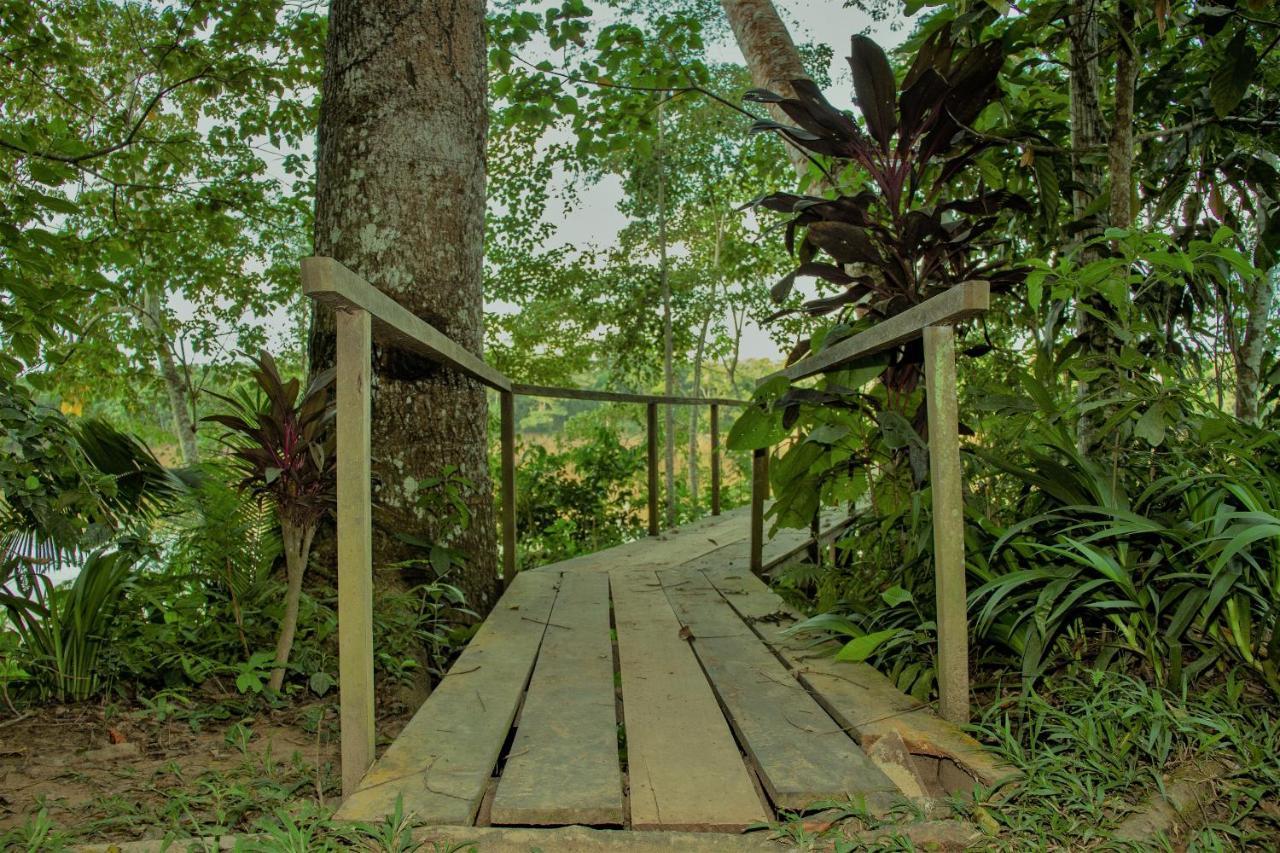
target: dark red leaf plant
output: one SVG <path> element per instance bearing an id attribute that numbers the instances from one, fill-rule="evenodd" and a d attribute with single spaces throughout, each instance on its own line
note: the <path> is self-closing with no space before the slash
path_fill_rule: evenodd
<path id="1" fill-rule="evenodd" d="M 332 511 L 335 499 L 335 437 L 331 425 L 336 411 L 327 389 L 335 376 L 331 369 L 318 374 L 303 391 L 299 379 L 284 380 L 273 357 L 263 350 L 254 360 L 252 375 L 260 393 L 236 398 L 214 393 L 231 408 L 229 412 L 204 418 L 228 429 L 224 439 L 233 461 L 243 475 L 240 485 L 273 505 L 279 521 L 286 562 L 287 581 L 285 607 L 276 645 L 275 665 L 268 684 L 274 691 L 281 689 L 295 634 L 303 579 L 314 536 L 323 518 Z"/>
<path id="2" fill-rule="evenodd" d="M 794 215 L 785 223 L 785 243 L 800 265 L 771 289 L 776 302 L 786 301 L 799 277 L 818 277 L 843 289 L 837 293 L 805 303 L 802 310 L 812 316 L 835 314 L 850 334 L 855 320 L 872 323 L 900 312 L 961 282 L 982 279 L 998 290 L 1020 282 L 1028 270 L 1010 264 L 1007 246 L 989 236 L 1005 215 L 1030 212 L 1023 197 L 1002 188 L 992 189 L 973 177 L 980 154 L 1013 141 L 972 129 L 980 114 L 1001 96 L 996 79 L 1006 57 L 1000 41 L 985 41 L 961 51 L 949 23 L 932 33 L 923 43 L 899 86 L 885 52 L 865 36 L 853 36 L 850 62 L 857 104 L 865 121 L 865 132 L 851 115 L 832 106 L 811 80 L 793 80 L 795 99 L 758 89 L 747 92 L 744 100 L 778 105 L 796 124 L 757 120 L 752 130 L 774 132 L 810 154 L 825 171 L 832 198 L 775 191 L 749 204 Z M 906 393 L 916 387 L 921 356 L 918 345 L 898 352 L 883 377 L 888 390 Z M 810 348 L 803 340 L 791 358 L 801 358 Z M 840 336 L 827 335 L 827 345 Z"/>

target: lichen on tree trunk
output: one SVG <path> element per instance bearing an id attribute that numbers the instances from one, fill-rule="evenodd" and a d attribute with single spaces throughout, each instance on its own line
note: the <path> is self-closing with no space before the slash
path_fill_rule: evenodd
<path id="1" fill-rule="evenodd" d="M 322 95 L 318 149 L 315 254 L 334 257 L 473 353 L 481 354 L 483 346 L 482 264 L 485 202 L 486 68 L 483 1 L 432 2 L 332 0 Z M 471 514 L 470 526 L 449 543 L 468 558 L 458 582 L 475 610 L 486 613 L 496 598 L 496 537 L 487 446 L 487 401 L 484 388 L 474 380 L 407 353 L 376 347 L 373 361 L 372 430 L 375 518 L 374 565 L 380 587 L 402 585 L 401 572 L 385 568 L 410 553 L 391 531 L 438 539 L 446 534 L 415 500 L 418 485 L 453 465 L 469 484 L 465 499 Z M 315 312 L 310 342 L 310 368 L 316 372 L 334 361 L 333 321 L 327 308 Z"/>

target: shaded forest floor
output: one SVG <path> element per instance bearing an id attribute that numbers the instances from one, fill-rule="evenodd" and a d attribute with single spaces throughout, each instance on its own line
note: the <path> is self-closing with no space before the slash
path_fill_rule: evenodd
<path id="1" fill-rule="evenodd" d="M 290 814 L 322 813 L 336 805 L 340 792 L 336 698 L 269 707 L 262 701 L 241 696 L 162 694 L 147 704 L 51 706 L 28 711 L 3 723 L 0 732 L 0 846 L 29 844 L 41 838 L 35 849 L 55 848 L 67 843 L 189 836 L 255 830 L 260 821 L 277 820 L 281 811 Z M 379 720 L 379 734 L 389 740 L 405 725 L 411 709 L 393 704 Z"/>

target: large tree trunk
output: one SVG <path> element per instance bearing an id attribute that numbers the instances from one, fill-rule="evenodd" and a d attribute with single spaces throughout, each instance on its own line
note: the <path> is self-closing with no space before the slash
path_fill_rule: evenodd
<path id="1" fill-rule="evenodd" d="M 332 0 L 319 126 L 315 252 L 340 261 L 470 351 L 481 355 L 483 341 L 482 261 L 485 205 L 486 67 L 483 1 L 437 2 Z M 496 597 L 496 550 L 492 490 L 487 451 L 487 403 L 484 387 L 462 374 L 401 351 L 377 346 L 373 357 L 372 448 L 377 513 L 373 560 L 382 586 L 398 584 L 402 573 L 388 565 L 411 554 L 389 531 L 449 540 L 467 559 L 457 579 L 473 609 L 486 613 Z M 436 518 L 416 498 L 418 485 L 447 467 L 455 466 L 468 485 L 464 496 L 472 521 L 462 533 L 436 529 Z M 328 309 L 316 311 L 310 343 L 310 366 L 314 372 L 333 363 L 333 321 Z"/>
<path id="2" fill-rule="evenodd" d="M 788 97 L 794 97 L 795 93 L 790 81 L 809 78 L 792 38 L 771 0 L 721 0 L 721 4 L 752 78 L 754 86 L 771 90 Z M 800 180 L 808 172 L 809 162 L 804 153 L 790 144 L 786 144 L 787 152 Z M 775 120 L 788 124 L 794 123 L 777 105 L 768 105 L 768 111 Z"/>

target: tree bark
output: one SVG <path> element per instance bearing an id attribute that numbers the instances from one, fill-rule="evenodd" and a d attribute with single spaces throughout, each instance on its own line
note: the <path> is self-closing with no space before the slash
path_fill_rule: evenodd
<path id="1" fill-rule="evenodd" d="M 795 97 L 795 92 L 790 81 L 797 79 L 809 79 L 790 33 L 770 0 L 721 0 L 721 4 L 750 73 L 754 86 L 771 90 L 787 97 Z M 800 181 L 808 173 L 809 162 L 804 153 L 792 145 L 783 143 Z M 788 124 L 794 123 L 777 105 L 768 105 L 768 111 L 775 120 Z"/>
<path id="2" fill-rule="evenodd" d="M 172 415 L 174 430 L 184 465 L 191 466 L 198 464 L 199 458 L 196 427 L 190 406 L 192 390 L 174 360 L 171 340 L 165 328 L 163 308 L 160 303 L 160 295 L 149 289 L 144 297 L 144 312 L 153 329 L 157 364 L 166 392 Z"/>
<path id="3" fill-rule="evenodd" d="M 1235 392 L 1235 415 L 1251 424 L 1259 421 L 1259 406 L 1258 402 L 1261 366 L 1277 279 L 1280 275 L 1280 266 L 1274 266 L 1248 284 L 1245 296 L 1245 327 L 1242 341 L 1235 354 L 1236 387 Z"/>
<path id="4" fill-rule="evenodd" d="M 483 1 L 438 2 L 332 0 L 319 124 L 315 252 L 337 259 L 474 354 L 483 354 L 482 262 L 485 206 L 486 66 Z M 412 553 L 387 531 L 412 533 L 438 541 L 446 539 L 468 557 L 457 580 L 476 611 L 486 613 L 497 596 L 493 489 L 488 466 L 487 403 L 484 387 L 472 379 L 405 352 L 376 345 L 373 358 L 372 433 L 374 500 L 379 512 L 373 559 L 382 586 L 395 585 L 403 573 L 385 568 Z M 462 532 L 435 529 L 434 517 L 417 499 L 418 485 L 447 467 L 454 466 L 469 485 L 465 495 L 472 523 Z M 315 313 L 309 347 L 311 370 L 318 371 L 333 363 L 333 322 L 328 308 Z"/>
<path id="5" fill-rule="evenodd" d="M 281 535 L 286 565 L 287 580 L 284 612 L 278 635 L 273 668 L 268 684 L 271 690 L 277 692 L 281 690 L 296 631 L 302 585 L 315 531 L 315 526 L 304 528 L 290 522 L 281 520 Z"/>
<path id="6" fill-rule="evenodd" d="M 1134 52 L 1135 11 L 1132 0 L 1119 0 L 1117 19 L 1117 65 L 1115 85 L 1114 111 L 1108 158 L 1110 180 L 1109 225 L 1119 228 L 1129 228 L 1133 222 L 1134 105 L 1136 82 L 1142 60 Z"/>
<path id="7" fill-rule="evenodd" d="M 659 105 L 657 113 L 657 140 L 659 239 L 661 288 L 662 292 L 664 355 L 663 365 L 665 396 L 674 396 L 674 345 L 672 319 L 672 298 L 670 282 L 667 246 L 667 219 L 663 119 L 663 108 Z M 666 524 L 669 529 L 676 525 L 677 505 L 675 485 L 675 422 L 674 407 L 668 403 L 664 408 L 665 423 L 664 428 L 665 460 Z"/>
<path id="8" fill-rule="evenodd" d="M 723 236 L 723 216 L 717 215 L 715 240 L 713 246 L 713 270 L 711 299 L 703 318 L 694 355 L 693 366 L 692 397 L 702 397 L 702 387 L 703 359 L 712 315 L 715 309 L 720 280 L 720 255 Z M 699 484 L 699 426 L 700 406 L 690 406 L 688 468 L 688 475 L 691 505 L 696 508 L 698 504 Z"/>
<path id="9" fill-rule="evenodd" d="M 1075 0 L 1069 18 L 1070 93 L 1072 198 L 1072 217 L 1078 222 L 1086 219 L 1101 190 L 1102 174 L 1092 152 L 1107 144 L 1107 136 L 1100 104 L 1099 45 L 1099 21 L 1101 0 Z M 1111 336 L 1103 317 L 1110 310 L 1104 299 L 1097 296 L 1083 296 L 1078 303 L 1077 327 L 1082 343 L 1082 356 L 1086 362 L 1097 360 L 1111 348 Z M 1078 420 L 1078 442 L 1081 453 L 1089 454 L 1097 440 L 1095 433 L 1096 416 L 1082 415 Z M 1091 223 L 1077 231 L 1077 241 L 1086 242 L 1103 233 L 1103 215 L 1094 212 Z M 1097 260 L 1099 255 L 1096 249 L 1091 248 L 1081 253 L 1081 264 Z M 1077 392 L 1082 400 L 1095 391 L 1086 381 L 1080 381 Z"/>

